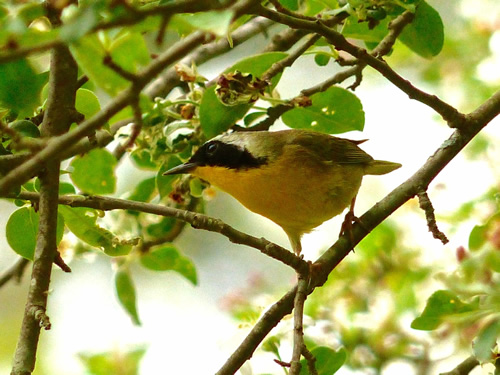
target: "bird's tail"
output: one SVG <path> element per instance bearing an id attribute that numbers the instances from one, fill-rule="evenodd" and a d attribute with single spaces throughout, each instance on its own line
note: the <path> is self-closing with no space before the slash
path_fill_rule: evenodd
<path id="1" fill-rule="evenodd" d="M 381 175 L 386 174 L 395 170 L 401 167 L 402 166 L 401 164 L 387 161 L 376 160 L 372 160 L 367 166 L 365 170 L 365 174 L 370 175 Z"/>

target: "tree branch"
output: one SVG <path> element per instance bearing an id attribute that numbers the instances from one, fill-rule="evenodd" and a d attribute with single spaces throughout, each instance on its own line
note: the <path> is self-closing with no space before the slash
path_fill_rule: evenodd
<path id="1" fill-rule="evenodd" d="M 64 45 L 61 41 L 57 40 L 46 42 L 44 43 L 40 43 L 36 45 L 27 47 L 21 47 L 11 50 L 7 52 L 0 52 L 0 64 L 6 63 L 12 61 L 25 57 L 39 53 L 46 52 L 53 48 Z"/>
<path id="2" fill-rule="evenodd" d="M 194 212 L 154 204 L 100 196 L 74 196 L 67 195 L 59 197 L 58 203 L 72 207 L 87 207 L 105 211 L 118 209 L 135 211 L 175 218 L 189 223 L 195 228 L 219 233 L 227 237 L 231 242 L 246 245 L 258 249 L 263 253 L 293 268 L 297 271 L 304 272 L 308 271 L 308 263 L 291 252 L 263 238 L 253 237 L 235 229 L 218 219 Z M 10 195 L 7 197 L 37 202 L 40 198 L 40 194 L 24 191 L 15 196 Z"/>
<path id="3" fill-rule="evenodd" d="M 434 95 L 431 95 L 413 86 L 410 82 L 399 75 L 383 60 L 371 55 L 364 49 L 356 46 L 348 42 L 342 34 L 326 26 L 321 20 L 311 21 L 291 16 L 276 12 L 261 5 L 256 14 L 293 28 L 311 31 L 323 36 L 333 45 L 339 50 L 343 50 L 376 70 L 397 87 L 408 95 L 412 99 L 422 102 L 433 109 L 442 116 L 445 121 L 453 128 L 462 128 L 465 121 L 465 116 L 454 108 Z"/>
<path id="4" fill-rule="evenodd" d="M 0 287 L 1 287 L 6 284 L 9 280 L 14 279 L 19 283 L 25 270 L 29 262 L 28 260 L 24 258 L 20 258 L 15 264 L 0 277 Z"/>
<path id="5" fill-rule="evenodd" d="M 298 375 L 301 370 L 301 365 L 300 360 L 305 347 L 303 329 L 303 320 L 304 306 L 308 293 L 308 287 L 310 279 L 310 274 L 309 273 L 297 273 L 297 291 L 295 295 L 293 311 L 294 313 L 294 326 L 293 345 L 292 358 L 290 364 L 290 375 Z"/>
<path id="6" fill-rule="evenodd" d="M 39 175 L 41 184 L 39 206 L 39 226 L 36 244 L 29 292 L 18 342 L 15 353 L 11 375 L 24 375 L 33 373 L 36 360 L 36 354 L 41 326 L 46 330 L 50 329 L 50 321 L 46 313 L 47 300 L 53 263 L 57 258 L 57 249 L 56 230 L 57 226 L 59 179 L 60 166 L 57 160 L 47 161 L 45 170 Z M 49 90 L 47 107 L 41 127 L 41 135 L 46 138 L 58 135 L 66 131 L 72 122 L 75 114 L 75 99 L 77 87 L 77 79 L 78 67 L 66 46 L 60 46 L 53 49 L 51 59 Z"/>
<path id="7" fill-rule="evenodd" d="M 467 375 L 476 367 L 480 364 L 478 360 L 474 357 L 470 356 L 462 362 L 455 368 L 452 370 L 448 372 L 442 373 L 439 375 Z"/>

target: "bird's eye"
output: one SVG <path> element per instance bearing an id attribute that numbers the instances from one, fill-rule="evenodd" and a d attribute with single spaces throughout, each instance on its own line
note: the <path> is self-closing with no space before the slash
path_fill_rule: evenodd
<path id="1" fill-rule="evenodd" d="M 215 154 L 218 148 L 218 144 L 216 143 L 212 143 L 208 145 L 206 150 L 207 154 L 207 155 L 211 156 Z"/>

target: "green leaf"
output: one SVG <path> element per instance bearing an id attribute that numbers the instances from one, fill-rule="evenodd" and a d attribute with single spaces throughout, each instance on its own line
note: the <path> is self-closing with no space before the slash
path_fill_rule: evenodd
<path id="1" fill-rule="evenodd" d="M 73 208 L 65 206 L 60 206 L 59 210 L 63 217 L 68 228 L 75 236 L 89 245 L 100 249 L 110 256 L 119 256 L 126 255 L 132 250 L 133 241 L 121 241 L 109 231 L 97 225 L 98 211 L 93 209 L 82 207 Z"/>
<path id="2" fill-rule="evenodd" d="M 413 320 L 410 326 L 414 329 L 423 330 L 435 330 L 448 317 L 476 310 L 478 308 L 472 304 L 463 303 L 453 292 L 446 290 L 439 290 L 432 294 L 428 300 L 424 310 L 420 316 Z"/>
<path id="3" fill-rule="evenodd" d="M 71 194 L 75 194 L 76 193 L 75 188 L 72 184 L 65 182 L 60 182 L 59 187 L 59 195 Z"/>
<path id="4" fill-rule="evenodd" d="M 77 90 L 76 96 L 75 107 L 77 111 L 84 115 L 86 119 L 88 119 L 100 111 L 101 107 L 98 98 L 91 90 L 81 88 Z"/>
<path id="5" fill-rule="evenodd" d="M 270 336 L 265 339 L 262 344 L 261 349 L 265 351 L 273 353 L 277 358 L 280 358 L 279 348 L 280 342 L 280 338 L 276 336 Z"/>
<path id="6" fill-rule="evenodd" d="M 122 306 L 127 312 L 131 318 L 134 324 L 141 325 L 138 314 L 136 304 L 136 298 L 135 287 L 128 271 L 120 267 L 115 276 L 115 286 L 117 294 L 118 299 Z"/>
<path id="7" fill-rule="evenodd" d="M 469 250 L 474 251 L 479 250 L 485 243 L 487 239 L 487 235 L 488 227 L 487 225 L 476 225 L 472 230 L 469 236 L 469 239 L 468 244 Z"/>
<path id="8" fill-rule="evenodd" d="M 28 120 L 19 120 L 9 124 L 9 127 L 17 132 L 21 135 L 27 137 L 35 138 L 39 138 L 40 136 L 40 131 L 38 127 L 32 122 Z"/>
<path id="9" fill-rule="evenodd" d="M 249 126 L 257 120 L 267 114 L 267 112 L 257 111 L 256 112 L 252 112 L 245 116 L 244 118 L 244 122 L 245 126 Z"/>
<path id="10" fill-rule="evenodd" d="M 157 238 L 163 238 L 173 227 L 176 221 L 174 218 L 170 217 L 162 217 L 160 221 L 156 223 L 151 224 L 146 227 L 146 231 L 149 236 Z"/>
<path id="11" fill-rule="evenodd" d="M 226 106 L 220 102 L 216 95 L 214 86 L 213 86 L 206 89 L 200 105 L 200 121 L 203 132 L 208 138 L 212 138 L 217 135 L 227 130 L 246 114 L 252 106 L 251 104 L 240 104 L 232 106 Z"/>
<path id="12" fill-rule="evenodd" d="M 342 34 L 347 37 L 350 38 L 362 40 L 366 42 L 378 43 L 387 35 L 388 31 L 388 27 L 389 19 L 385 19 L 378 23 L 374 28 L 370 29 L 368 22 L 358 22 L 358 19 L 354 16 L 350 16 L 345 20 L 345 25 L 342 30 Z"/>
<path id="13" fill-rule="evenodd" d="M 156 187 L 156 178 L 152 177 L 141 181 L 135 188 L 128 198 L 129 200 L 141 202 L 149 202 L 152 197 L 155 191 Z"/>
<path id="14" fill-rule="evenodd" d="M 36 236 L 37 238 L 39 220 L 38 215 L 33 208 L 22 207 L 11 214 L 6 226 L 6 234 L 7 240 L 11 248 L 18 254 L 26 259 L 33 260 L 36 243 Z"/>
<path id="15" fill-rule="evenodd" d="M 316 359 L 315 367 L 319 375 L 331 375 L 338 371 L 346 361 L 347 357 L 346 351 L 342 348 L 336 351 L 328 347 L 322 346 L 312 348 L 311 352 Z M 310 373 L 307 366 L 307 362 L 304 358 L 301 362 L 301 368 L 300 375 L 309 375 Z"/>
<path id="16" fill-rule="evenodd" d="M 15 252 L 26 259 L 33 260 L 36 245 L 39 223 L 39 214 L 31 207 L 22 207 L 11 214 L 6 226 L 6 235 L 8 243 Z M 64 232 L 64 219 L 60 214 L 58 217 L 56 232 L 56 243 L 59 244 L 62 239 Z"/>
<path id="17" fill-rule="evenodd" d="M 181 25 L 184 23 L 188 24 L 192 28 L 204 30 L 212 33 L 218 36 L 227 36 L 231 22 L 234 15 L 234 11 L 228 10 L 223 10 L 221 11 L 212 11 L 189 14 L 177 14 L 173 16 L 170 22 L 179 30 L 181 34 L 187 33 L 191 31 L 188 27 Z"/>
<path id="18" fill-rule="evenodd" d="M 173 271 L 177 272 L 183 276 L 188 280 L 195 285 L 197 284 L 197 276 L 195 267 L 191 260 L 181 255 L 177 249 L 172 245 L 165 245 L 142 255 L 140 259 L 141 263 L 144 267 L 154 271 Z"/>
<path id="19" fill-rule="evenodd" d="M 203 189 L 203 185 L 200 179 L 196 178 L 192 178 L 189 183 L 190 193 L 193 197 L 200 198 L 202 197 Z"/>
<path id="20" fill-rule="evenodd" d="M 172 168 L 182 163 L 176 156 L 172 155 L 172 156 L 168 158 L 166 162 L 164 162 L 158 171 L 156 178 L 156 182 L 159 193 L 161 198 L 168 196 L 173 189 L 172 183 L 180 176 L 172 175 L 164 176 L 163 173 Z"/>
<path id="21" fill-rule="evenodd" d="M 16 61 L 0 64 L 0 104 L 6 108 L 14 111 L 18 113 L 20 117 L 31 117 L 36 107 L 41 104 L 40 93 L 43 86 L 46 80 L 46 75 L 38 75 L 26 59 L 20 59 Z"/>
<path id="22" fill-rule="evenodd" d="M 481 331 L 477 337 L 474 343 L 473 348 L 474 354 L 477 359 L 482 362 L 487 362 L 491 361 L 493 353 L 494 348 L 500 335 L 500 320 L 497 319 L 492 321 L 485 327 Z"/>
<path id="23" fill-rule="evenodd" d="M 143 36 L 139 33 L 126 31 L 121 33 L 111 44 L 109 50 L 111 56 L 114 63 L 118 64 L 122 68 L 131 73 L 138 73 L 140 66 L 146 66 L 151 60 L 149 51 L 147 47 Z"/>
<path id="24" fill-rule="evenodd" d="M 279 3 L 286 8 L 293 11 L 297 11 L 299 9 L 298 0 L 279 0 Z"/>
<path id="25" fill-rule="evenodd" d="M 76 7 L 72 8 L 68 7 L 68 9 L 74 10 L 70 16 L 64 18 L 64 24 L 60 31 L 60 37 L 64 42 L 70 43 L 77 40 L 87 34 L 96 25 L 99 20 L 99 13 L 106 5 L 104 1 L 92 1 L 94 2 L 89 2 L 77 8 Z"/>
<path id="26" fill-rule="evenodd" d="M 312 105 L 308 107 L 297 107 L 285 113 L 282 117 L 283 122 L 291 128 L 313 130 L 329 134 L 337 134 L 354 130 L 363 130 L 364 126 L 364 113 L 361 102 L 356 96 L 347 90 L 339 87 L 332 86 L 326 91 L 311 95 Z"/>
<path id="27" fill-rule="evenodd" d="M 75 157 L 69 165 L 74 169 L 70 176 L 75 185 L 82 191 L 89 194 L 109 194 L 115 192 L 116 180 L 114 173 L 114 168 L 116 164 L 116 159 L 110 152 L 105 149 L 94 149 L 85 155 Z"/>
<path id="28" fill-rule="evenodd" d="M 137 167 L 156 171 L 158 167 L 156 163 L 153 162 L 151 156 L 151 151 L 148 149 L 136 149 L 130 154 L 131 160 L 135 163 Z"/>
<path id="29" fill-rule="evenodd" d="M 330 60 L 331 56 L 328 54 L 319 52 L 315 54 L 314 59 L 315 63 L 319 66 L 326 66 Z"/>
<path id="30" fill-rule="evenodd" d="M 419 55 L 426 58 L 430 58 L 439 54 L 442 49 L 444 41 L 444 26 L 441 18 L 438 12 L 431 6 L 422 0 L 416 8 L 415 17 L 412 23 L 405 27 L 399 37 L 399 39 L 413 51 Z"/>
<path id="31" fill-rule="evenodd" d="M 209 87 L 205 92 L 201 101 L 199 114 L 201 127 L 205 135 L 209 138 L 211 138 L 227 130 L 245 115 L 252 106 L 252 104 L 243 104 L 232 106 L 226 106 L 219 101 L 215 93 L 215 87 Z M 229 72 L 239 71 L 243 73 L 249 73 L 256 77 L 259 77 L 276 62 L 286 57 L 287 53 L 277 52 L 271 52 L 250 57 L 242 60 L 224 71 Z M 280 76 L 278 75 L 271 80 L 271 89 L 278 83 Z"/>
<path id="32" fill-rule="evenodd" d="M 70 49 L 79 66 L 92 82 L 108 93 L 109 95 L 114 96 L 129 85 L 129 82 L 120 76 L 111 69 L 102 64 L 104 59 L 107 54 L 105 47 L 97 35 L 98 34 L 90 34 L 79 39 L 74 43 L 70 45 Z"/>
<path id="33" fill-rule="evenodd" d="M 42 4 L 31 3 L 27 3 L 20 6 L 16 9 L 16 16 L 24 22 L 24 23 L 29 24 L 37 18 L 42 17 L 46 15 L 46 11 Z"/>
<path id="34" fill-rule="evenodd" d="M 108 375 L 112 374 L 129 375 L 139 375 L 139 364 L 146 351 L 146 348 L 140 348 L 135 350 L 124 353 L 120 352 L 109 352 L 94 354 L 79 353 L 78 356 L 85 366 L 89 375 Z"/>

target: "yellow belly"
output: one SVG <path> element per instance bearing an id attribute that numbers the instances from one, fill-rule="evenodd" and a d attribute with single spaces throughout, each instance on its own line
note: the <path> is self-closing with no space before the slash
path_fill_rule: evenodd
<path id="1" fill-rule="evenodd" d="M 350 203 L 359 190 L 363 174 L 363 167 L 359 165 L 350 165 L 328 164 L 307 158 L 301 158 L 294 154 L 294 158 L 290 161 L 282 160 L 257 168 L 251 168 L 246 170 L 230 169 L 219 167 L 199 167 L 192 173 L 233 196 L 250 210 L 268 218 L 278 224 L 288 233 L 293 233 L 299 236 L 310 231 L 325 221 L 341 213 Z M 287 158 L 286 154 L 281 158 Z"/>

